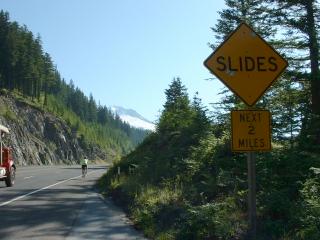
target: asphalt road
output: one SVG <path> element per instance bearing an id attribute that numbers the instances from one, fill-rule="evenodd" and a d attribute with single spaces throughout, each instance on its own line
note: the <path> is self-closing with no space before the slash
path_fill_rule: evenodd
<path id="1" fill-rule="evenodd" d="M 81 178 L 81 171 L 79 166 L 48 166 L 44 167 L 21 167 L 17 169 L 16 181 L 14 187 L 6 188 L 4 182 L 0 182 L 0 239 L 64 239 L 68 240 L 83 239 L 102 239 L 119 240 L 144 239 L 142 235 L 134 229 L 122 211 L 116 207 L 110 202 L 97 193 L 94 187 L 96 180 L 106 172 L 106 166 L 90 166 L 86 178 Z"/>

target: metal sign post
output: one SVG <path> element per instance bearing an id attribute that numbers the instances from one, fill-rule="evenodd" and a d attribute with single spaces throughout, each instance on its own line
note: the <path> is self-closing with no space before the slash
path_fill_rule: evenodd
<path id="1" fill-rule="evenodd" d="M 255 164 L 256 156 L 254 152 L 248 152 L 247 155 L 248 175 L 248 204 L 249 224 L 249 231 L 250 239 L 255 239 L 256 237 L 256 228 L 257 224 L 256 209 L 256 171 Z"/>
<path id="2" fill-rule="evenodd" d="M 270 112 L 266 110 L 236 110 L 231 112 L 232 140 L 232 151 L 237 152 L 247 152 L 248 184 L 248 209 L 249 231 L 249 235 L 250 239 L 256 239 L 257 214 L 256 213 L 256 168 L 255 164 L 256 160 L 256 151 L 269 151 L 271 148 L 271 135 L 270 131 L 271 117 Z"/>
<path id="3" fill-rule="evenodd" d="M 242 23 L 229 36 L 205 61 L 204 65 L 215 75 L 232 91 L 248 106 L 253 107 L 264 93 L 288 66 L 288 62 L 247 24 Z M 257 224 L 256 205 L 256 177 L 255 164 L 256 156 L 254 152 L 271 150 L 270 115 L 269 111 L 260 111 L 252 110 L 231 111 L 232 133 L 232 151 L 237 152 L 247 152 L 248 172 L 248 201 L 249 231 L 250 239 L 256 239 L 256 228 Z"/>

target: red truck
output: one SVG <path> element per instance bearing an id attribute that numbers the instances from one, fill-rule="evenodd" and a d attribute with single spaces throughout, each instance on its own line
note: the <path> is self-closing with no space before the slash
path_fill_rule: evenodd
<path id="1" fill-rule="evenodd" d="M 10 187 L 14 185 L 16 171 L 16 167 L 13 160 L 12 154 L 12 150 L 10 147 L 6 147 L 3 142 L 3 138 L 4 138 L 6 134 L 9 134 L 9 130 L 6 126 L 0 125 L 0 176 L 0 181 L 5 181 L 7 187 Z"/>

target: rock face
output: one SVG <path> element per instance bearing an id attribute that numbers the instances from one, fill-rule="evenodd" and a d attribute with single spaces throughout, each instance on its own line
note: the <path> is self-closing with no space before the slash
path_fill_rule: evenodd
<path id="1" fill-rule="evenodd" d="M 10 129 L 10 134 L 4 138 L 4 143 L 12 148 L 14 160 L 17 165 L 43 165 L 66 164 L 78 164 L 81 158 L 85 155 L 90 159 L 99 160 L 97 159 L 107 160 L 108 155 L 97 146 L 82 146 L 80 140 L 77 136 L 65 122 L 53 115 L 9 96 L 1 96 L 0 97 L 0 123 Z"/>

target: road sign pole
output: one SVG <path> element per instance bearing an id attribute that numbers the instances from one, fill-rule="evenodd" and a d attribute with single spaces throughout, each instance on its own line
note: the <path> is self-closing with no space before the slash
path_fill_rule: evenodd
<path id="1" fill-rule="evenodd" d="M 256 173 L 255 164 L 256 156 L 254 152 L 248 152 L 247 154 L 248 174 L 248 191 L 249 189 L 248 196 L 248 202 L 249 222 L 249 231 L 250 239 L 256 239 L 256 219 L 257 221 L 256 214 Z"/>
<path id="2" fill-rule="evenodd" d="M 288 66 L 288 62 L 263 39 L 247 24 L 241 23 L 229 36 L 221 45 L 217 47 L 213 53 L 205 60 L 204 65 L 215 75 L 248 106 L 253 107 L 264 93 Z M 255 151 L 271 151 L 271 144 L 270 131 L 265 131 L 265 129 L 270 129 L 270 113 L 255 111 L 232 111 L 231 115 L 232 127 L 232 151 L 248 152 L 247 156 L 248 168 L 248 203 L 250 234 L 250 239 L 256 239 L 256 190 Z"/>

